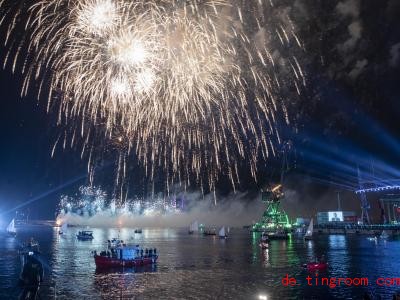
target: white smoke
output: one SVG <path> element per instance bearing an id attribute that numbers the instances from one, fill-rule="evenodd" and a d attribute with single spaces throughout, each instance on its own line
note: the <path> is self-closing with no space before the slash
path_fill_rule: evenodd
<path id="1" fill-rule="evenodd" d="M 368 65 L 368 60 L 366 59 L 362 59 L 364 60 L 358 60 L 354 68 L 349 72 L 349 76 L 351 79 L 355 79 L 363 72 L 364 68 Z"/>
<path id="2" fill-rule="evenodd" d="M 341 2 L 340 1 L 336 7 L 337 11 L 344 16 L 349 16 L 354 18 L 358 18 L 360 13 L 360 4 L 359 0 L 346 0 L 348 1 Z"/>
<path id="3" fill-rule="evenodd" d="M 65 212 L 60 214 L 57 218 L 58 223 L 66 223 L 74 225 L 97 227 L 168 227 L 187 227 L 192 222 L 196 220 L 200 223 L 206 226 L 229 226 L 233 227 L 238 226 L 249 225 L 260 219 L 265 208 L 259 197 L 255 199 L 249 199 L 246 193 L 239 193 L 230 195 L 222 199 L 218 199 L 217 206 L 213 205 L 213 196 L 209 195 L 204 197 L 198 192 L 185 194 L 185 200 L 188 206 L 187 211 L 179 212 L 162 213 L 155 211 L 139 215 L 126 209 L 113 209 L 109 207 L 97 212 L 93 215 L 82 214 L 71 212 Z"/>

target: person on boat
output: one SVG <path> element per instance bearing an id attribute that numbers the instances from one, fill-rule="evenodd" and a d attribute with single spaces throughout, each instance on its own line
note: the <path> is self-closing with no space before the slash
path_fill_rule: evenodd
<path id="1" fill-rule="evenodd" d="M 149 249 L 149 257 L 152 257 L 153 255 L 153 249 Z"/>
<path id="2" fill-rule="evenodd" d="M 143 254 L 144 250 L 142 248 L 140 251 L 140 255 L 143 259 Z"/>
<path id="3" fill-rule="evenodd" d="M 112 248 L 111 251 L 111 256 L 112 258 L 116 258 L 116 253 L 114 248 Z"/>
<path id="4" fill-rule="evenodd" d="M 145 257 L 148 257 L 149 252 L 147 248 L 145 250 Z"/>
<path id="5" fill-rule="evenodd" d="M 44 273 L 43 267 L 41 263 L 38 259 L 34 257 L 34 252 L 29 252 L 20 277 L 20 283 L 24 289 L 20 295 L 20 299 L 37 299 L 37 294 L 39 290 L 41 281 L 43 281 Z"/>
<path id="6" fill-rule="evenodd" d="M 154 255 L 155 257 L 157 254 L 157 249 L 155 247 L 153 251 Z"/>

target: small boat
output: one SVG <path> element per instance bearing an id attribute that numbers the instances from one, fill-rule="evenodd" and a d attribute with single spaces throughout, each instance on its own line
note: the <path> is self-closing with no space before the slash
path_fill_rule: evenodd
<path id="1" fill-rule="evenodd" d="M 98 255 L 94 251 L 94 257 L 95 263 L 97 268 L 111 268 L 122 267 L 126 268 L 135 267 L 157 263 L 156 262 L 158 258 L 157 251 L 155 248 L 150 250 L 146 249 L 145 253 L 137 244 L 136 247 L 123 246 L 113 249 L 109 251 L 103 251 Z"/>
<path id="2" fill-rule="evenodd" d="M 390 237 L 389 233 L 385 230 L 383 230 L 380 236 L 381 239 L 388 239 Z"/>
<path id="3" fill-rule="evenodd" d="M 310 262 L 308 263 L 303 265 L 303 267 L 307 269 L 309 271 L 322 271 L 327 269 L 328 267 L 328 263 L 324 262 Z"/>
<path id="4" fill-rule="evenodd" d="M 136 229 L 135 229 L 134 233 L 139 234 L 143 233 L 142 232 L 142 229 L 140 228 Z"/>
<path id="5" fill-rule="evenodd" d="M 219 231 L 218 236 L 223 239 L 227 238 L 227 236 L 225 232 L 225 227 L 223 226 Z"/>
<path id="6" fill-rule="evenodd" d="M 267 233 L 263 232 L 261 236 L 261 242 L 265 243 L 269 241 L 269 238 Z"/>
<path id="7" fill-rule="evenodd" d="M 31 248 L 38 248 L 39 246 L 39 245 L 38 241 L 37 241 L 32 237 L 28 243 L 27 246 Z"/>
<path id="8" fill-rule="evenodd" d="M 214 236 L 216 235 L 216 231 L 214 227 L 213 229 L 207 229 L 203 231 L 203 235 L 208 235 L 206 236 L 210 235 Z"/>
<path id="9" fill-rule="evenodd" d="M 27 241 L 22 244 L 18 251 L 18 252 L 21 256 L 21 258 L 26 258 L 26 257 L 29 253 L 40 254 L 40 247 L 38 241 L 37 241 L 32 237 Z"/>
<path id="10" fill-rule="evenodd" d="M 369 237 L 367 238 L 370 242 L 371 241 L 377 242 L 378 238 L 376 236 L 374 237 Z"/>
<path id="11" fill-rule="evenodd" d="M 13 218 L 12 220 L 7 227 L 6 231 L 7 231 L 8 234 L 15 237 L 17 233 L 15 225 L 15 221 Z"/>
<path id="12" fill-rule="evenodd" d="M 77 235 L 78 240 L 91 240 L 95 237 L 93 237 L 93 232 L 91 231 L 87 231 L 88 230 L 84 231 L 79 231 Z"/>
<path id="13" fill-rule="evenodd" d="M 310 223 L 306 232 L 304 236 L 304 240 L 311 240 L 313 235 L 313 219 L 311 219 Z"/>
<path id="14" fill-rule="evenodd" d="M 59 233 L 60 235 L 66 233 L 68 226 L 68 224 L 67 223 L 63 223 L 59 231 Z"/>
<path id="15" fill-rule="evenodd" d="M 188 233 L 191 234 L 195 233 L 193 232 L 198 232 L 199 228 L 198 222 L 196 221 L 192 223 L 191 223 L 189 227 Z"/>

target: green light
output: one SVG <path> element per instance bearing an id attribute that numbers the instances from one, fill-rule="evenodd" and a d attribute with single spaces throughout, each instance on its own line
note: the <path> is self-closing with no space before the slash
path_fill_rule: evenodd
<path id="1" fill-rule="evenodd" d="M 288 216 L 284 211 L 280 209 L 280 202 L 284 195 L 279 189 L 273 189 L 275 190 L 264 192 L 262 194 L 262 200 L 266 205 L 266 209 L 263 214 L 260 222 L 254 223 L 252 227 L 253 231 L 261 231 L 265 230 L 272 231 L 279 229 L 290 230 L 292 226 L 289 220 Z"/>

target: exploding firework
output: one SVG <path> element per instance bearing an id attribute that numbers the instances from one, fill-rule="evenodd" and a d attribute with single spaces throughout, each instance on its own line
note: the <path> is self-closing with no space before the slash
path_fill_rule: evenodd
<path id="1" fill-rule="evenodd" d="M 233 185 L 239 182 L 239 168 L 246 164 L 255 178 L 259 160 L 265 160 L 275 149 L 280 140 L 276 124 L 281 117 L 290 122 L 281 92 L 290 86 L 299 93 L 305 82 L 303 72 L 293 50 L 303 48 L 286 13 L 275 8 L 272 0 L 244 1 L 216 0 L 131 1 L 123 0 L 44 0 L 22 4 L 9 0 L 2 0 L 0 6 L 6 11 L 0 23 L 6 28 L 5 44 L 9 50 L 3 64 L 11 63 L 13 72 L 20 66 L 25 77 L 21 95 L 27 94 L 33 82 L 39 82 L 38 97 L 47 93 L 49 111 L 54 106 L 59 108 L 58 123 L 66 128 L 61 145 L 74 144 L 81 139 L 83 152 L 89 153 L 90 171 L 96 160 L 95 154 L 112 145 L 118 149 L 118 184 L 126 177 L 127 163 L 134 152 L 152 179 L 157 169 L 162 169 L 166 176 L 166 186 L 182 180 L 188 185 L 191 180 L 213 188 L 220 173 L 228 175 Z"/>
<path id="2" fill-rule="evenodd" d="M 171 214 L 175 214 L 183 212 L 183 195 L 177 197 L 176 195 L 167 198 L 159 196 L 152 197 L 151 199 L 141 199 L 137 198 L 126 201 L 123 206 L 117 205 L 117 199 L 108 198 L 107 193 L 99 187 L 87 186 L 81 186 L 78 193 L 72 196 L 64 195 L 61 196 L 57 209 L 59 216 L 73 215 L 88 218 L 101 215 L 115 216 L 128 215 L 132 217 L 139 216 L 153 216 Z"/>

